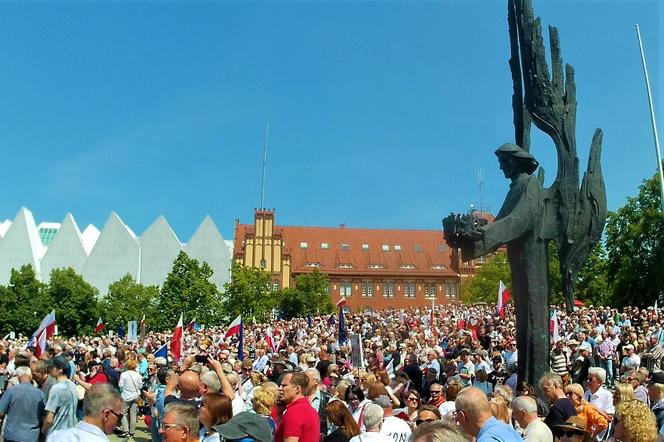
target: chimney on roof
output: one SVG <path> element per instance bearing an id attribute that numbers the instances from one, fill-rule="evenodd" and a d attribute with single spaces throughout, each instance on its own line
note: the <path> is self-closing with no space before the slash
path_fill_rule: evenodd
<path id="1" fill-rule="evenodd" d="M 342 223 L 338 226 L 341 228 L 345 228 L 345 223 Z"/>

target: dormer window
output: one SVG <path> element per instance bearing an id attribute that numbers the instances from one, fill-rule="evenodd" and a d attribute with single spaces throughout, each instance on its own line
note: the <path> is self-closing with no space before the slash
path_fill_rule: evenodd
<path id="1" fill-rule="evenodd" d="M 414 269 L 415 267 L 415 265 L 413 264 L 403 264 L 399 267 L 402 269 Z"/>
<path id="2" fill-rule="evenodd" d="M 364 251 L 368 251 L 369 249 L 369 245 L 367 244 L 363 244 L 362 243 L 361 248 Z"/>
<path id="3" fill-rule="evenodd" d="M 367 267 L 370 269 L 382 269 L 385 267 L 381 264 L 371 264 Z"/>
<path id="4" fill-rule="evenodd" d="M 306 242 L 301 242 L 300 244 L 300 248 L 303 249 L 307 249 L 308 247 L 308 243 Z"/>
<path id="5" fill-rule="evenodd" d="M 435 264 L 437 265 L 433 265 L 432 268 L 434 270 L 442 270 L 446 268 L 445 266 L 440 264 Z"/>
<path id="6" fill-rule="evenodd" d="M 389 251 L 389 245 L 385 244 L 382 245 L 382 250 L 385 251 Z"/>
<path id="7" fill-rule="evenodd" d="M 353 265 L 349 263 L 340 263 L 338 267 L 341 269 L 352 269 L 353 267 Z"/>
<path id="8" fill-rule="evenodd" d="M 323 249 L 327 250 L 329 248 L 329 244 L 324 242 L 325 243 L 321 243 L 321 249 Z"/>
<path id="9" fill-rule="evenodd" d="M 342 243 L 341 246 L 341 250 L 344 251 L 349 251 L 350 249 L 350 248 L 349 244 L 345 243 Z"/>
<path id="10" fill-rule="evenodd" d="M 321 267 L 321 264 L 317 262 L 307 262 L 306 265 L 306 267 Z"/>
<path id="11" fill-rule="evenodd" d="M 401 245 L 399 244 L 395 244 L 394 247 L 394 251 L 401 251 Z"/>

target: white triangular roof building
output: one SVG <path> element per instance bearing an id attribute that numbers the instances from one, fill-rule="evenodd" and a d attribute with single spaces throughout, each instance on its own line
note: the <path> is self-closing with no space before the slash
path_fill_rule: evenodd
<path id="1" fill-rule="evenodd" d="M 18 212 L 14 220 L 0 241 L 0 284 L 6 285 L 9 281 L 12 269 L 18 269 L 24 265 L 32 265 L 37 277 L 41 279 L 40 264 L 40 257 L 43 253 L 43 248 L 32 213 L 27 208 L 22 207 Z"/>

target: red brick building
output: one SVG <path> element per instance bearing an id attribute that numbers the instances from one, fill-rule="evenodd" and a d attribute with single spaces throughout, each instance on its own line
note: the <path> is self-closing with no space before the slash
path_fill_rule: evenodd
<path id="1" fill-rule="evenodd" d="M 234 257 L 245 265 L 263 269 L 272 274 L 273 289 L 291 287 L 297 275 L 317 270 L 330 276 L 330 297 L 334 303 L 342 296 L 346 296 L 349 306 L 355 309 L 369 307 L 376 309 L 428 305 L 435 299 L 436 304 L 457 300 L 462 273 L 472 273 L 473 263 L 460 267 L 457 253 L 448 247 L 443 238 L 442 230 L 402 230 L 351 228 L 343 226 L 335 227 L 276 226 L 274 210 L 256 210 L 253 225 L 236 223 L 234 239 Z"/>

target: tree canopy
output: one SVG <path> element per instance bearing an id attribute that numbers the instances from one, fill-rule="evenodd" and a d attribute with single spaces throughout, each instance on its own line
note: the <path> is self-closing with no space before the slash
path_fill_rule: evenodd
<path id="1" fill-rule="evenodd" d="M 145 315 L 147 324 L 153 328 L 160 326 L 163 319 L 156 314 L 157 310 L 156 304 L 159 294 L 159 288 L 156 286 L 145 286 L 136 282 L 132 275 L 127 274 L 119 280 L 112 283 L 106 296 L 99 302 L 104 321 L 112 328 L 119 324 L 123 324 L 123 328 L 128 320 L 140 320 Z"/>
<path id="2" fill-rule="evenodd" d="M 200 263 L 195 259 L 189 257 L 185 252 L 181 251 L 175 261 L 172 270 L 167 276 L 157 299 L 155 315 L 159 317 L 164 330 L 175 326 L 182 313 L 186 321 L 194 319 L 199 323 L 211 326 L 220 325 L 223 317 L 221 307 L 221 295 L 216 286 L 210 279 L 213 273 L 212 269 L 206 262 Z"/>
<path id="3" fill-rule="evenodd" d="M 224 312 L 228 319 L 234 318 L 239 315 L 243 315 L 246 318 L 255 318 L 259 320 L 263 320 L 268 318 L 271 311 L 277 306 L 277 302 L 275 294 L 271 289 L 272 286 L 270 274 L 258 268 L 247 267 L 238 262 L 233 262 L 231 270 L 231 281 L 225 285 L 224 299 L 222 303 Z"/>
<path id="4" fill-rule="evenodd" d="M 47 289 L 48 297 L 52 302 L 52 308 L 56 310 L 56 316 L 59 332 L 66 336 L 75 336 L 92 333 L 99 314 L 97 301 L 98 291 L 71 268 L 64 269 L 54 269 L 51 274 L 50 282 Z"/>
<path id="5" fill-rule="evenodd" d="M 633 305 L 641 307 L 651 305 L 657 300 L 661 300 L 664 289 L 664 273 L 661 268 L 664 261 L 664 215 L 661 211 L 659 181 L 655 175 L 640 185 L 638 196 L 627 198 L 627 203 L 616 212 L 609 213 L 606 230 L 607 270 L 608 281 L 612 289 L 612 300 L 614 305 Z"/>
<path id="6" fill-rule="evenodd" d="M 282 315 L 288 318 L 305 316 L 309 314 L 328 314 L 334 310 L 329 294 L 329 280 L 328 276 L 316 269 L 311 273 L 298 275 L 295 280 L 295 287 L 284 289 L 280 292 L 278 297 L 279 303 L 279 309 Z"/>

